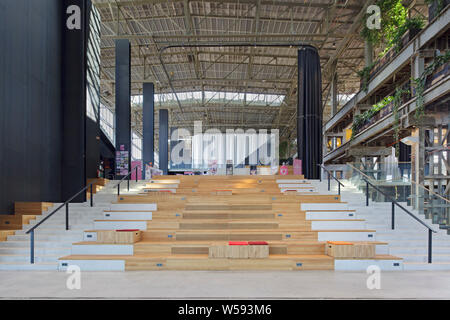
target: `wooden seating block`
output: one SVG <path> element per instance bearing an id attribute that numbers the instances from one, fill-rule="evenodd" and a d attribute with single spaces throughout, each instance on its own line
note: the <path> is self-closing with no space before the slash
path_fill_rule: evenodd
<path id="1" fill-rule="evenodd" d="M 249 245 L 248 248 L 248 257 L 252 259 L 264 259 L 269 257 L 269 246 L 267 245 Z"/>
<path id="2" fill-rule="evenodd" d="M 263 259 L 269 257 L 269 245 L 215 245 L 209 247 L 209 258 L 222 259 Z"/>
<path id="3" fill-rule="evenodd" d="M 326 254 L 332 257 L 337 258 L 371 258 L 375 257 L 375 244 L 367 243 L 332 242 L 328 242 L 326 246 Z"/>
<path id="4" fill-rule="evenodd" d="M 128 230 L 117 230 L 115 233 L 115 243 L 118 244 L 133 244 L 142 240 L 142 232 L 139 230 L 132 230 L 134 231 Z"/>
<path id="5" fill-rule="evenodd" d="M 115 243 L 115 230 L 101 230 L 97 231 L 97 242 L 102 243 Z"/>

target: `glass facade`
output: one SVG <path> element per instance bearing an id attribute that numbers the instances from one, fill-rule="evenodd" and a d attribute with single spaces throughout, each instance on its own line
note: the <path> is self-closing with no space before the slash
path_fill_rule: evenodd
<path id="1" fill-rule="evenodd" d="M 90 11 L 89 28 L 89 33 L 87 49 L 87 87 L 86 98 L 87 96 L 86 112 L 87 116 L 98 123 L 100 122 L 100 41 L 100 15 L 95 6 L 92 6 Z"/>

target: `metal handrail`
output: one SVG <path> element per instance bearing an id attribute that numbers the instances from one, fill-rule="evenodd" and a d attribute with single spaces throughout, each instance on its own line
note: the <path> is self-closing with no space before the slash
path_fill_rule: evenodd
<path id="1" fill-rule="evenodd" d="M 66 230 L 69 230 L 69 203 L 83 192 L 90 188 L 90 207 L 93 207 L 93 183 L 92 183 L 82 189 L 73 196 L 58 207 L 54 210 L 38 223 L 28 230 L 25 234 L 30 234 L 30 264 L 34 264 L 35 260 L 34 249 L 35 249 L 34 242 L 34 233 L 36 229 L 63 207 L 66 206 Z"/>
<path id="2" fill-rule="evenodd" d="M 330 183 L 331 185 L 330 177 L 331 177 L 338 182 L 338 195 L 340 195 L 340 186 L 345 187 L 345 185 L 341 182 L 327 169 L 323 165 L 319 164 L 318 165 L 318 166 L 325 170 L 328 174 L 328 191 L 330 191 Z"/>
<path id="3" fill-rule="evenodd" d="M 127 180 L 127 187 L 129 192 L 130 186 L 130 177 L 133 172 L 133 168 L 128 174 L 121 179 L 117 185 L 117 195 L 120 196 L 120 185 L 126 178 Z M 137 166 L 135 167 L 136 175 L 136 182 L 138 182 L 138 170 L 139 166 Z"/>
<path id="4" fill-rule="evenodd" d="M 389 199 L 392 204 L 391 227 L 392 230 L 395 230 L 395 206 L 398 206 L 400 208 L 415 220 L 428 229 L 428 263 L 432 263 L 432 233 L 438 233 L 427 224 L 421 220 L 391 197 L 391 196 L 382 191 L 368 180 L 370 179 L 366 175 L 353 166 L 349 165 L 354 169 L 363 175 L 362 180 L 366 181 L 366 206 L 369 206 L 369 185 Z"/>
<path id="5" fill-rule="evenodd" d="M 437 197 L 446 202 L 450 203 L 450 200 L 443 197 L 439 194 L 430 189 L 428 189 L 421 184 L 414 181 L 415 180 L 410 179 L 410 182 L 414 184 L 425 191 Z M 347 165 L 351 167 L 355 170 L 357 170 L 360 174 L 369 179 L 372 179 L 367 175 L 365 174 L 360 170 L 354 166 L 350 163 L 347 163 Z M 410 162 L 398 162 L 399 164 L 404 163 L 412 163 Z"/>

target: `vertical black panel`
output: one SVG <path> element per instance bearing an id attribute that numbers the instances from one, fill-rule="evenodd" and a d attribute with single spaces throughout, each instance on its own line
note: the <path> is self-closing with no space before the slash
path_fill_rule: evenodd
<path id="1" fill-rule="evenodd" d="M 154 165 L 154 83 L 144 83 L 143 86 L 143 165 L 143 176 L 146 180 L 145 173 L 145 165 L 151 163 Z"/>
<path id="2" fill-rule="evenodd" d="M 159 169 L 162 170 L 164 175 L 168 175 L 168 130 L 168 109 L 160 109 L 159 112 Z"/>
<path id="3" fill-rule="evenodd" d="M 298 158 L 302 160 L 303 172 L 306 179 L 319 179 L 321 170 L 318 164 L 322 164 L 322 87 L 320 58 L 316 48 L 309 46 L 304 46 L 298 52 L 298 105 L 297 126 L 298 148 Z"/>
<path id="4" fill-rule="evenodd" d="M 66 200 L 82 189 L 86 184 L 86 159 L 85 155 L 86 143 L 86 58 L 88 27 L 87 11 L 88 12 L 88 1 L 84 0 L 63 0 L 61 28 L 63 29 L 62 40 L 62 103 L 63 113 L 62 117 L 63 133 L 62 162 L 62 197 Z M 69 29 L 67 26 L 67 20 L 70 14 L 66 13 L 68 6 L 77 5 L 81 10 L 81 29 Z M 83 193 L 74 201 L 84 202 L 87 194 Z"/>
<path id="5" fill-rule="evenodd" d="M 61 201 L 61 61 L 61 16 L 62 2 L 58 0 L 37 1 L 23 0 L 0 0 L 0 7 L 0 167 L 2 171 L 0 182 L 0 214 L 13 213 L 14 201 L 46 201 L 57 202 Z"/>
<path id="6" fill-rule="evenodd" d="M 131 86 L 131 78 L 130 59 L 131 49 L 129 40 L 125 39 L 119 39 L 115 41 L 116 49 L 116 76 L 115 74 L 116 88 L 115 98 L 116 106 L 116 150 L 121 151 L 128 152 L 128 171 L 131 167 Z M 117 178 L 121 178 L 120 172 L 116 171 Z"/>

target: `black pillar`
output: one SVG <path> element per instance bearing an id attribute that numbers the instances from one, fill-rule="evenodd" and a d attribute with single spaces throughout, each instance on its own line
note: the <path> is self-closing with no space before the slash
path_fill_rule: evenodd
<path id="1" fill-rule="evenodd" d="M 317 49 L 311 46 L 305 46 L 298 50 L 298 99 L 297 122 L 298 158 L 302 160 L 303 173 L 307 179 L 320 179 L 320 170 L 318 164 L 322 164 L 322 87 L 320 58 Z"/>
<path id="2" fill-rule="evenodd" d="M 160 109 L 159 112 L 159 169 L 162 170 L 164 175 L 168 175 L 168 130 L 168 109 Z"/>
<path id="3" fill-rule="evenodd" d="M 115 41 L 116 49 L 116 73 L 115 77 L 116 89 L 115 97 L 116 107 L 116 128 L 115 132 L 116 136 L 116 178 L 121 178 L 127 174 L 131 167 L 131 86 L 130 88 L 131 80 L 130 57 L 131 49 L 129 40 L 125 39 L 118 39 Z"/>
<path id="4" fill-rule="evenodd" d="M 86 141 L 86 62 L 87 42 L 89 29 L 88 22 L 88 14 L 90 10 L 90 2 L 86 0 L 64 0 L 62 16 L 62 107 L 62 134 L 63 138 L 62 147 L 62 199 L 66 200 L 81 190 L 86 184 L 86 159 L 85 155 Z M 81 18 L 80 29 L 68 29 L 67 24 L 68 14 L 66 13 L 67 7 L 75 5 L 80 8 Z M 86 199 L 86 194 L 83 193 L 74 200 L 83 203 Z"/>
<path id="5" fill-rule="evenodd" d="M 146 180 L 145 173 L 145 166 L 151 162 L 154 166 L 154 83 L 144 83 L 143 86 L 143 169 L 143 176 Z"/>

